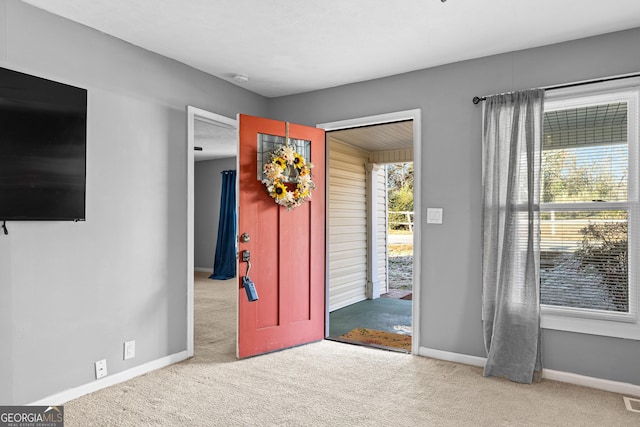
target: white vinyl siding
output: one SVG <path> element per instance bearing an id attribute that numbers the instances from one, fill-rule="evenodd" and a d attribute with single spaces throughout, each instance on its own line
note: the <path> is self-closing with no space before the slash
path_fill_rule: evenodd
<path id="1" fill-rule="evenodd" d="M 329 143 L 329 163 L 328 178 L 330 191 L 328 204 L 329 228 L 328 244 L 329 248 L 329 310 L 333 311 L 366 299 L 367 263 L 366 166 L 368 159 L 368 153 L 331 139 Z"/>
<path id="2" fill-rule="evenodd" d="M 386 173 L 386 168 L 383 167 L 378 170 L 377 177 L 377 191 L 376 198 L 377 220 L 377 239 L 378 261 L 378 269 L 377 273 L 380 286 L 380 294 L 388 292 L 388 278 L 387 274 L 388 266 L 388 250 L 387 246 L 388 238 L 387 213 L 387 196 Z"/>

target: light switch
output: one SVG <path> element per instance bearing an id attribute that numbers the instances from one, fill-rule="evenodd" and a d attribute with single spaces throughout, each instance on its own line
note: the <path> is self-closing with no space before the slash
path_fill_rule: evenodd
<path id="1" fill-rule="evenodd" d="M 443 222 L 443 208 L 427 208 L 427 223 L 436 224 L 442 224 Z"/>

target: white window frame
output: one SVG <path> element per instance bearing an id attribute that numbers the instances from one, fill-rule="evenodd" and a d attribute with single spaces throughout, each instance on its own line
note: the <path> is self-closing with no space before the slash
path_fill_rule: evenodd
<path id="1" fill-rule="evenodd" d="M 629 157 L 628 196 L 627 202 L 597 202 L 598 209 L 614 209 L 622 207 L 628 210 L 628 235 L 629 313 L 617 313 L 600 310 L 553 306 L 541 304 L 541 328 L 551 329 L 606 336 L 640 340 L 640 324 L 638 311 L 640 307 L 640 277 L 638 276 L 640 264 L 638 247 L 639 243 L 640 214 L 638 181 L 640 176 L 639 166 L 640 109 L 640 79 L 629 79 L 603 83 L 593 84 L 571 88 L 548 91 L 545 98 L 545 111 L 572 108 L 623 100 L 628 102 L 628 153 Z M 557 203 L 552 206 L 541 205 L 541 211 L 550 211 L 554 208 L 572 209 L 577 210 L 595 208 L 594 203 L 583 202 L 581 203 Z"/>

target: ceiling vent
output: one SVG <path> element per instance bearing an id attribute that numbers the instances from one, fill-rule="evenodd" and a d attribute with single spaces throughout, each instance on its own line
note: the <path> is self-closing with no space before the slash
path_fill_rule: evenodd
<path id="1" fill-rule="evenodd" d="M 625 403 L 626 409 L 629 411 L 633 412 L 640 413 L 640 399 L 632 398 L 624 396 L 623 398 Z"/>

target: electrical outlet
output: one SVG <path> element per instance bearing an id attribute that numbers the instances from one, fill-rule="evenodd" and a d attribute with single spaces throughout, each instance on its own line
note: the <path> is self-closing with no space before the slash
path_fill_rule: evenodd
<path id="1" fill-rule="evenodd" d="M 124 360 L 130 359 L 135 357 L 135 340 L 131 341 L 129 341 L 124 343 L 124 354 L 123 356 Z"/>
<path id="2" fill-rule="evenodd" d="M 107 364 L 106 359 L 104 359 L 99 361 L 95 362 L 95 369 L 96 379 L 104 378 L 107 374 Z"/>

